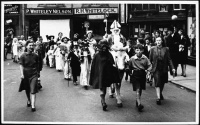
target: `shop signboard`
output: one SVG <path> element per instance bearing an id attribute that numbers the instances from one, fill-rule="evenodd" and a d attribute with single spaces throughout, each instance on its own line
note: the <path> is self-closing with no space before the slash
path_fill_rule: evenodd
<path id="1" fill-rule="evenodd" d="M 25 12 L 26 15 L 72 15 L 73 14 L 73 10 L 68 8 L 62 9 L 58 8 L 60 9 L 54 9 L 48 8 L 50 9 L 46 9 L 40 8 L 42 9 L 36 8 L 27 8 Z"/>
<path id="2" fill-rule="evenodd" d="M 75 8 L 74 10 L 74 14 L 103 14 L 107 13 L 114 14 L 118 14 L 118 8 Z"/>
<path id="3" fill-rule="evenodd" d="M 5 4 L 4 7 L 4 13 L 7 14 L 19 14 L 20 6 L 20 4 Z"/>
<path id="4" fill-rule="evenodd" d="M 88 19 L 104 19 L 105 17 L 105 15 L 88 15 Z"/>

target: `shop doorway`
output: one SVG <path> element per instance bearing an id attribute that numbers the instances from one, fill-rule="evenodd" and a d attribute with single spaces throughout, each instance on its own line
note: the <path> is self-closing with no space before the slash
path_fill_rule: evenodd
<path id="1" fill-rule="evenodd" d="M 43 41 L 46 42 L 47 42 L 46 35 L 51 35 L 55 36 L 55 40 L 58 36 L 58 33 L 61 32 L 63 33 L 63 37 L 67 37 L 70 38 L 70 20 L 68 19 L 60 19 L 58 20 L 40 20 L 40 36 L 44 37 L 43 38 Z"/>

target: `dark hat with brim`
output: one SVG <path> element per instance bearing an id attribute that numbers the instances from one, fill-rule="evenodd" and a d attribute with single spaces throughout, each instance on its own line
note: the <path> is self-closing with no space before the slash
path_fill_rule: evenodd
<path id="1" fill-rule="evenodd" d="M 64 39 L 67 39 L 67 41 L 71 40 L 67 37 L 63 37 L 61 41 L 64 42 Z"/>
<path id="2" fill-rule="evenodd" d="M 49 41 L 51 38 L 52 36 L 54 40 L 55 36 L 51 35 L 50 36 L 46 35 L 46 37 Z"/>

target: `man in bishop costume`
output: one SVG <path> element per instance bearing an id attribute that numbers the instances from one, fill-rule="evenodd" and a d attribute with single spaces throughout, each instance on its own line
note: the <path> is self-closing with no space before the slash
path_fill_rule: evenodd
<path id="1" fill-rule="evenodd" d="M 121 26 L 115 19 L 111 26 L 110 26 L 112 34 L 107 37 L 111 49 L 110 51 L 112 55 L 115 62 L 114 69 L 116 75 L 113 76 L 117 76 L 114 78 L 114 82 L 109 89 L 109 93 L 111 98 L 115 97 L 114 96 L 114 91 L 116 94 L 117 106 L 120 107 L 122 107 L 122 102 L 120 94 L 121 83 L 124 73 L 125 72 L 120 72 L 125 69 L 125 62 L 129 60 L 129 58 L 126 53 L 125 51 L 128 49 L 128 46 L 126 46 L 126 40 L 124 36 L 120 33 L 121 29 L 120 30 Z"/>

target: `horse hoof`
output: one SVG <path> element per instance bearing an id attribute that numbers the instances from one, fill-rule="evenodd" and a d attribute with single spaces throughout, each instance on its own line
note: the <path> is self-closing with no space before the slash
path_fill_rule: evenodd
<path id="1" fill-rule="evenodd" d="M 123 107 L 123 104 L 121 103 L 117 103 L 117 107 L 119 107 L 119 108 Z"/>

